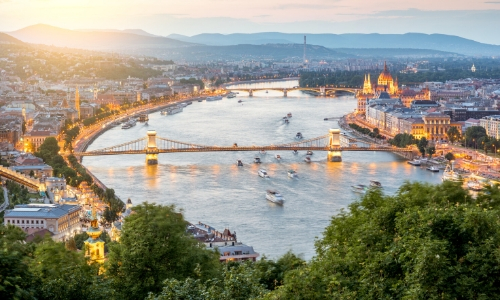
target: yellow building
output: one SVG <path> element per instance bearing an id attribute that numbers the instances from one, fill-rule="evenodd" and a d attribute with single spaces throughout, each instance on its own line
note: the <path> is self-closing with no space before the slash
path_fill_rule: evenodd
<path id="1" fill-rule="evenodd" d="M 85 241 L 85 256 L 90 257 L 91 261 L 102 263 L 104 263 L 104 241 L 99 238 L 102 232 L 99 228 L 96 213 L 96 209 L 94 204 L 92 207 L 92 216 L 91 225 L 87 231 L 87 235 L 90 237 Z"/>
<path id="2" fill-rule="evenodd" d="M 399 90 L 397 79 L 393 81 L 393 78 L 387 66 L 386 62 L 384 62 L 384 69 L 380 75 L 379 76 L 376 90 L 380 92 L 385 91 L 392 95 L 398 94 Z"/>

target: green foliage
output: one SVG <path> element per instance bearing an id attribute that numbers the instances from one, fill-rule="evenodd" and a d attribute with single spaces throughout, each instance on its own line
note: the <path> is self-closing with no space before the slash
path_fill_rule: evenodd
<path id="1" fill-rule="evenodd" d="M 222 274 L 221 278 L 213 278 L 204 283 L 200 279 L 195 280 L 191 278 L 181 281 L 174 279 L 169 279 L 164 282 L 164 286 L 161 292 L 156 296 L 151 294 L 145 299 L 152 300 L 171 300 L 175 299 L 208 300 L 236 300 L 259 299 L 269 292 L 258 281 L 258 275 L 251 263 L 246 263 L 231 265 L 225 265 Z"/>
<path id="2" fill-rule="evenodd" d="M 422 137 L 417 143 L 417 149 L 418 147 L 420 154 L 421 152 L 422 158 L 425 155 L 428 144 L 428 140 L 424 137 Z"/>
<path id="3" fill-rule="evenodd" d="M 461 132 L 455 127 L 450 127 L 446 133 L 449 141 L 452 143 L 456 143 L 455 142 L 460 140 L 461 138 Z"/>
<path id="4" fill-rule="evenodd" d="M 317 256 L 306 267 L 286 273 L 285 284 L 269 295 L 268 299 L 424 299 L 428 298 L 453 299 L 495 299 L 500 297 L 500 271 L 498 267 L 500 239 L 500 227 L 497 210 L 488 208 L 492 198 L 485 194 L 474 201 L 459 184 L 446 182 L 437 186 L 419 183 L 405 183 L 394 196 L 385 196 L 379 191 L 371 191 L 359 201 L 351 204 L 349 213 L 345 211 L 334 217 L 324 233 L 323 238 L 316 243 Z M 495 193 L 500 194 L 497 187 Z"/>
<path id="5" fill-rule="evenodd" d="M 389 143 L 394 146 L 402 148 L 405 148 L 411 145 L 416 144 L 416 140 L 413 135 L 405 133 L 401 134 L 397 134 L 393 139 L 389 140 Z"/>
<path id="6" fill-rule="evenodd" d="M 5 188 L 6 187 L 7 188 L 9 196 L 9 208 L 13 208 L 15 205 L 22 204 L 27 204 L 31 201 L 29 201 L 30 197 L 29 192 L 25 187 L 15 182 L 10 180 L 6 180 Z M 3 197 L 3 190 L 0 190 L 1 195 L 2 193 L 2 199 Z"/>
<path id="7" fill-rule="evenodd" d="M 276 261 L 270 260 L 264 256 L 261 260 L 257 261 L 254 266 L 259 271 L 260 283 L 265 285 L 268 290 L 273 290 L 277 287 L 283 285 L 286 272 L 297 269 L 303 266 L 307 263 L 306 262 L 291 252 L 288 252 L 285 254 Z"/>
<path id="8" fill-rule="evenodd" d="M 450 152 L 446 154 L 445 157 L 448 161 L 454 160 L 455 159 L 455 155 L 454 157 L 453 153 Z"/>
<path id="9" fill-rule="evenodd" d="M 350 127 L 359 132 L 363 134 L 368 135 L 372 132 L 369 128 L 365 128 L 358 125 L 354 123 L 350 123 L 349 126 Z"/>
<path id="10" fill-rule="evenodd" d="M 465 141 L 467 146 L 476 146 L 477 144 L 478 139 L 483 137 L 486 136 L 486 129 L 480 126 L 472 126 L 468 128 L 467 127 L 465 134 Z"/>
<path id="11" fill-rule="evenodd" d="M 426 149 L 426 153 L 428 154 L 429 158 L 432 158 L 432 155 L 436 153 L 436 148 L 433 146 L 428 147 Z"/>
<path id="12" fill-rule="evenodd" d="M 121 233 L 120 243 L 111 246 L 108 257 L 107 276 L 114 279 L 117 288 L 123 292 L 122 297 L 128 299 L 140 299 L 146 297 L 149 292 L 157 293 L 161 291 L 163 281 L 169 278 L 182 280 L 188 277 L 205 280 L 216 276 L 219 266 L 219 254 L 205 249 L 204 245 L 199 244 L 195 239 L 186 233 L 186 223 L 181 214 L 177 212 L 173 206 L 162 206 L 154 204 L 145 203 L 134 207 L 134 213 L 127 217 Z"/>
<path id="13" fill-rule="evenodd" d="M 201 90 L 205 89 L 204 88 L 204 82 L 202 80 L 193 78 L 188 78 L 190 79 L 180 79 L 180 84 L 194 84 L 199 85 Z"/>

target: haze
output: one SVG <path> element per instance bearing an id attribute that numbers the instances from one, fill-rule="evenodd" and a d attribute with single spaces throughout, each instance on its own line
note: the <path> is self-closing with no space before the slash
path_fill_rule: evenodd
<path id="1" fill-rule="evenodd" d="M 174 33 L 188 35 L 204 33 L 247 33 L 273 31 L 296 33 L 398 33 L 415 32 L 453 34 L 485 43 L 500 44 L 500 35 L 490 28 L 500 27 L 500 1 L 486 1 L 444 0 L 440 1 L 420 0 L 401 1 L 391 0 L 316 0 L 291 2 L 286 0 L 255 0 L 251 1 L 233 0 L 186 0 L 182 1 L 140 0 L 109 0 L 105 1 L 89 0 L 0 0 L 0 31 L 11 31 L 38 23 L 43 23 L 70 29 L 121 29 L 138 28 L 162 36 Z"/>

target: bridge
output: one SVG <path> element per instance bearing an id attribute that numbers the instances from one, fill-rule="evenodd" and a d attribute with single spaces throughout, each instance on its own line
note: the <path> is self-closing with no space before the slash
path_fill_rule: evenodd
<path id="1" fill-rule="evenodd" d="M 101 149 L 83 152 L 75 152 L 74 155 L 79 157 L 88 156 L 116 155 L 129 154 L 145 154 L 147 164 L 151 165 L 158 164 L 158 154 L 163 153 L 194 152 L 222 152 L 247 151 L 327 151 L 327 157 L 330 162 L 338 162 L 342 161 L 341 152 L 346 151 L 380 151 L 406 153 L 412 157 L 414 151 L 410 148 L 399 148 L 377 144 L 372 144 L 340 134 L 340 129 L 330 129 L 327 135 L 305 140 L 300 140 L 295 142 L 284 144 L 261 146 L 252 145 L 252 146 L 245 145 L 245 146 L 235 144 L 231 146 L 216 146 L 202 145 L 182 142 L 156 136 L 156 131 L 148 131 L 146 137 L 121 144 Z"/>
<path id="2" fill-rule="evenodd" d="M 258 91 L 266 91 L 271 90 L 282 91 L 286 98 L 289 91 L 309 91 L 318 93 L 321 96 L 326 96 L 333 93 L 338 92 L 346 92 L 354 94 L 358 93 L 359 89 L 342 87 L 327 87 L 323 86 L 323 87 L 310 88 L 308 87 L 278 88 L 239 88 L 235 87 L 231 88 L 226 88 L 226 90 L 231 91 L 245 91 L 249 93 L 249 96 L 253 96 L 253 92 Z"/>
<path id="3" fill-rule="evenodd" d="M 40 182 L 41 181 L 30 176 L 23 174 L 2 166 L 0 166 L 0 177 L 14 181 L 34 191 L 38 191 L 41 192 L 46 190 L 45 185 L 44 183 Z"/>

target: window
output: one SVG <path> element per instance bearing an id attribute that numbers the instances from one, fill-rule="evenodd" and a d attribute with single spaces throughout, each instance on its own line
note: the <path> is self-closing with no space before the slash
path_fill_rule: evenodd
<path id="1" fill-rule="evenodd" d="M 36 224 L 39 224 L 39 222 L 40 221 L 36 220 Z"/>
<path id="2" fill-rule="evenodd" d="M 24 222 L 26 221 L 22 220 L 22 224 L 26 223 Z"/>

